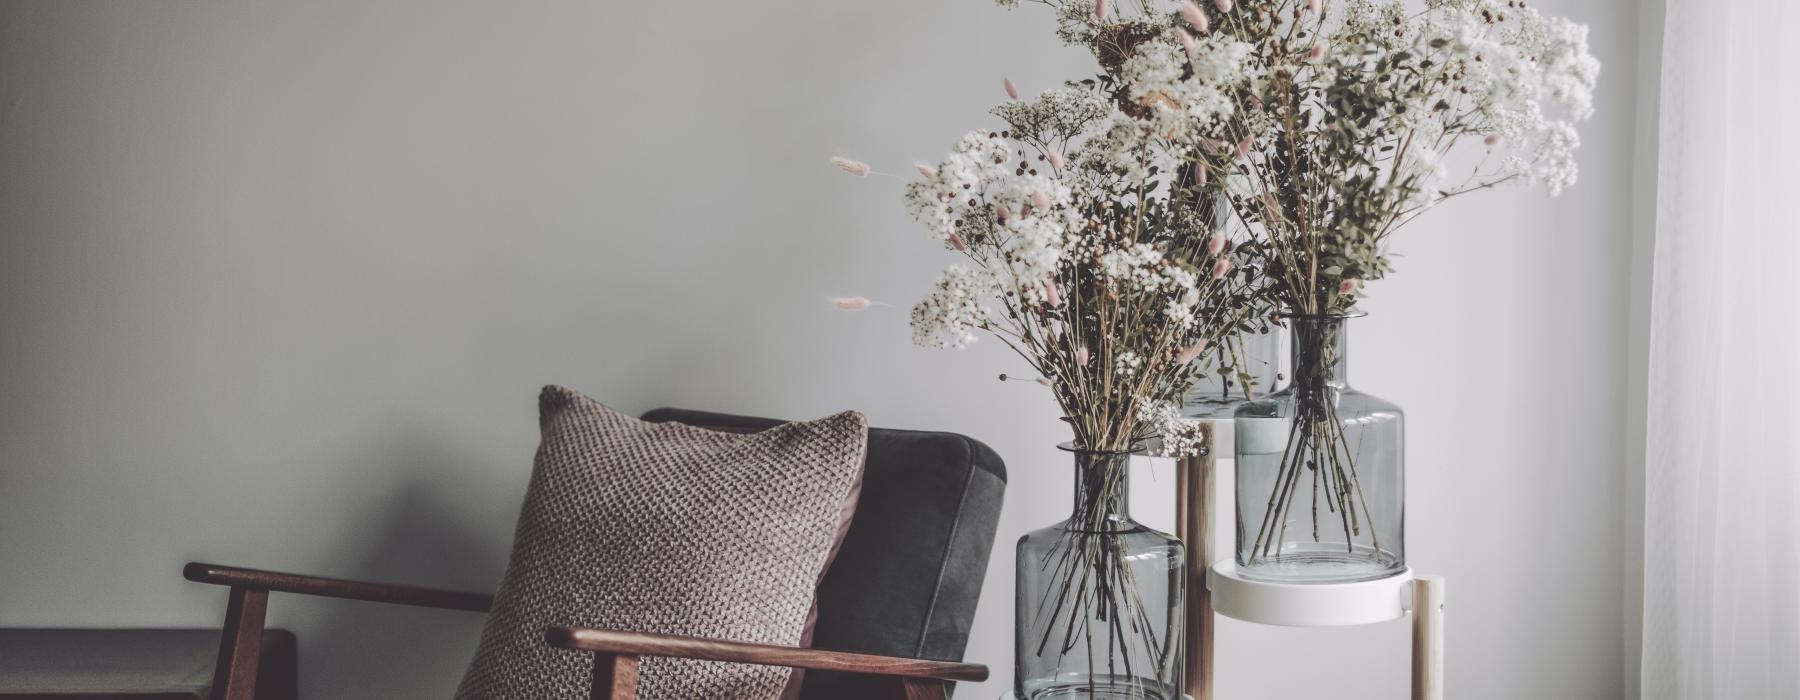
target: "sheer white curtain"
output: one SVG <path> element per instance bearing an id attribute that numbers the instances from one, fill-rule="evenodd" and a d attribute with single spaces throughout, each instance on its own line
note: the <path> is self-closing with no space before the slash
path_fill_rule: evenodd
<path id="1" fill-rule="evenodd" d="M 1797 0 L 1666 0 L 1661 82 L 1656 229 L 1650 312 L 1647 422 L 1642 690 L 1645 699 L 1800 699 L 1800 224 L 1800 8 Z"/>

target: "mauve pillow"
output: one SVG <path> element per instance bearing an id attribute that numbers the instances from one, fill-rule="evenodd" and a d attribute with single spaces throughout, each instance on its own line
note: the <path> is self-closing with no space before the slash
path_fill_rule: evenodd
<path id="1" fill-rule="evenodd" d="M 540 396 L 541 443 L 516 531 L 512 554 L 474 658 L 459 687 L 457 698 L 587 698 L 591 676 L 592 655 L 552 648 L 543 641 L 546 627 L 568 625 L 783 645 L 803 645 L 818 582 L 829 563 L 857 498 L 867 446 L 867 420 L 856 411 L 746 434 L 717 432 L 676 423 L 647 423 L 612 410 L 567 388 L 549 385 Z M 640 667 L 639 698 L 778 698 L 791 678 L 786 668 L 647 657 Z"/>

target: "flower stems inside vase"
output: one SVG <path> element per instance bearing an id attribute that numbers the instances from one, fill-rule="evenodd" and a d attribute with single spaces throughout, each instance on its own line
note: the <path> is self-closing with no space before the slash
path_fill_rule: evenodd
<path id="1" fill-rule="evenodd" d="M 1397 407 L 1347 386 L 1344 316 L 1291 316 L 1293 383 L 1265 400 L 1248 403 L 1239 409 L 1239 566 L 1247 577 L 1280 581 L 1342 581 L 1372 579 L 1396 573 L 1404 566 L 1401 539 L 1403 476 L 1401 461 L 1402 415 Z"/>
<path id="2" fill-rule="evenodd" d="M 1026 535 L 1018 545 L 1018 603 L 1016 690 L 1021 697 L 1166 698 L 1180 697 L 1184 547 L 1178 540 L 1133 522 L 1126 506 L 1130 452 L 1083 451 L 1066 448 L 1075 456 L 1075 503 L 1070 519 Z"/>

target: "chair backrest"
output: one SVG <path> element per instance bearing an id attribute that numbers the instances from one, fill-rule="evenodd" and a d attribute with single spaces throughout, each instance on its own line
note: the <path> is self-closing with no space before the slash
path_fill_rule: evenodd
<path id="1" fill-rule="evenodd" d="M 842 546 L 819 586 L 813 648 L 948 661 L 961 661 L 993 544 L 1006 478 L 1004 464 L 991 448 L 968 437 L 951 433 L 872 428 L 869 432 L 869 452 L 859 501 Z M 805 674 L 801 698 L 879 697 L 871 676 L 814 671 Z M 723 430 L 760 430 L 783 423 L 777 420 L 664 408 L 643 415 L 645 421 L 680 423 Z"/>

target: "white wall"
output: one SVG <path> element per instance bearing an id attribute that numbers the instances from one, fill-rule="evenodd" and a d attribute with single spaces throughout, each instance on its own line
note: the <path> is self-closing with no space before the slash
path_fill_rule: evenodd
<path id="1" fill-rule="evenodd" d="M 1002 74 L 1032 91 L 1087 70 L 1085 56 L 1056 46 L 1043 11 L 1007 12 L 979 0 L 890 3 L 789 0 L 765 3 L 9 3 L 0 7 L 0 626 L 215 625 L 224 593 L 179 579 L 188 559 L 483 590 L 498 580 L 535 440 L 534 396 L 542 383 L 567 383 L 627 411 L 667 404 L 801 418 L 858 407 L 880 425 L 958 430 L 988 442 L 1007 458 L 1014 479 L 969 658 L 996 666 L 996 679 L 963 695 L 992 698 L 1010 680 L 1010 544 L 1021 532 L 1062 517 L 1069 493 L 1053 408 L 1032 386 L 992 381 L 1017 366 L 990 343 L 957 355 L 910 347 L 905 311 L 948 259 L 905 219 L 895 178 L 845 179 L 824 161 L 844 153 L 896 174 L 939 155 L 999 97 Z M 1379 284 L 1354 332 L 1353 381 L 1409 409 L 1411 561 L 1450 578 L 1449 693 L 1458 699 L 1621 697 L 1623 389 L 1636 4 L 1629 1 L 1543 0 L 1536 5 L 1590 22 L 1607 77 L 1583 155 L 1583 183 L 1557 201 L 1518 189 L 1453 205 L 1406 233 L 1394 279 Z M 278 597 L 271 618 L 301 634 L 306 689 L 313 698 L 444 697 L 479 631 L 473 616 Z M 1336 630 L 1281 630 L 1223 622 L 1218 636 L 1221 697 L 1394 698 L 1405 692 L 1405 625 Z M 828 310 L 824 297 L 858 293 L 898 305 L 857 314 Z"/>

